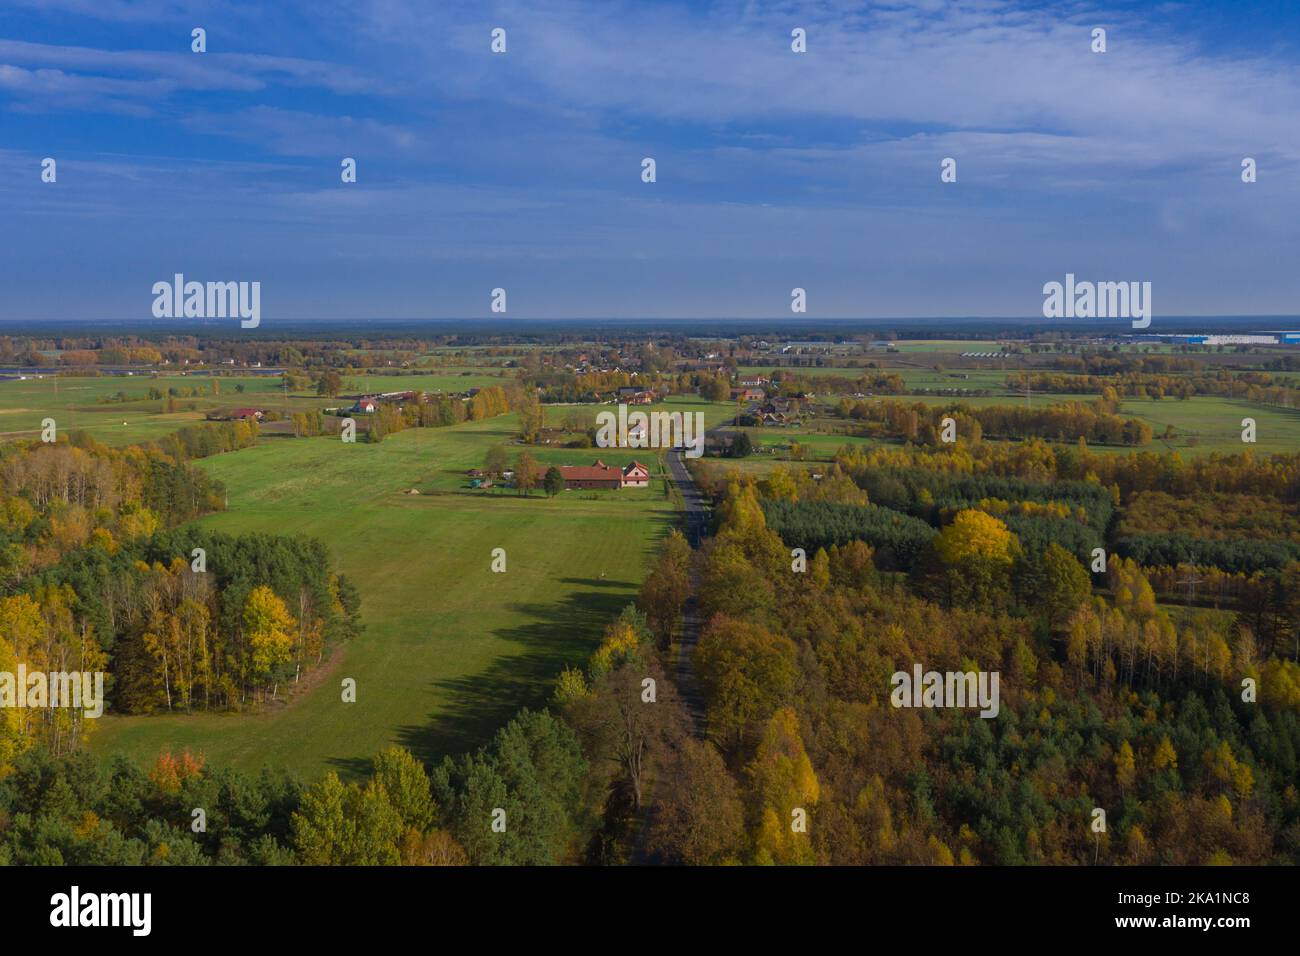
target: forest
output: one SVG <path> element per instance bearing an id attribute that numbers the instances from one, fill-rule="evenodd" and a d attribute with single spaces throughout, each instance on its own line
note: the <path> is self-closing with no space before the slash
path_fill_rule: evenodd
<path id="1" fill-rule="evenodd" d="M 263 535 L 225 536 L 186 523 L 222 507 L 222 488 L 187 462 L 189 458 L 242 444 L 257 432 L 243 423 L 195 426 L 160 444 L 114 450 L 77 436 L 54 443 L 14 443 L 0 449 L 0 670 L 12 673 L 20 662 L 30 671 L 104 673 L 109 710 L 121 713 L 249 708 L 277 696 L 360 628 L 360 595 L 345 577 L 332 572 L 329 551 L 318 540 Z M 75 709 L 6 709 L 0 716 L 0 777 L 27 751 L 42 750 L 57 758 L 80 751 L 96 723 Z"/>
<path id="2" fill-rule="evenodd" d="M 1116 413 L 1118 401 L 1104 398 L 1089 402 L 1070 401 L 1034 408 L 1015 405 L 994 405 L 975 407 L 959 402 L 943 406 L 936 406 L 892 400 L 842 402 L 836 409 L 840 415 L 860 424 L 856 434 L 865 437 L 891 438 L 926 445 L 940 444 L 943 419 L 950 418 L 955 424 L 957 437 L 975 443 L 982 438 L 1036 438 L 1062 441 L 1079 439 L 1096 444 L 1139 446 L 1149 444 L 1152 437 L 1151 426 L 1138 418 L 1124 418 Z"/>
<path id="3" fill-rule="evenodd" d="M 768 525 L 758 486 L 736 477 L 723 495 L 719 531 L 704 548 L 700 602 L 709 621 L 699 643 L 698 662 L 707 702 L 708 738 L 726 769 L 737 808 L 745 824 L 710 860 L 800 863 L 1295 863 L 1300 852 L 1300 805 L 1295 784 L 1300 733 L 1300 671 L 1289 647 L 1259 643 L 1244 620 L 1197 616 L 1189 627 L 1159 604 L 1140 565 L 1113 554 L 1105 575 L 1093 575 L 1073 555 L 1051 543 L 1029 566 L 1017 536 L 996 516 L 973 509 L 960 511 L 932 539 L 910 575 L 891 574 L 877 568 L 872 547 L 860 541 L 817 551 L 803 574 L 791 572 L 790 549 L 804 542 L 782 538 Z M 1000 718 L 987 722 L 961 712 L 897 710 L 887 705 L 888 675 L 915 662 L 931 668 L 1000 671 L 1003 698 Z M 718 810 L 676 790 L 664 811 L 689 817 Z M 1106 808 L 1110 825 L 1101 835 L 1087 826 L 1093 807 Z M 797 808 L 809 814 L 807 836 L 792 832 L 788 820 Z M 1258 682 L 1259 699 L 1242 691 L 1245 679 Z M 673 846 L 669 857 L 686 861 L 690 855 Z"/>
<path id="4" fill-rule="evenodd" d="M 587 661 L 558 672 L 548 706 L 521 710 L 478 749 L 423 762 L 401 746 L 380 751 L 366 770 L 301 782 L 269 769 L 253 776 L 207 765 L 202 754 L 163 752 L 149 768 L 92 758 L 79 743 L 90 730 L 62 715 L 44 722 L 11 710 L 0 728 L 0 863 L 419 865 L 710 864 L 1294 864 L 1300 860 L 1300 573 L 1293 516 L 1300 499 L 1300 455 L 1104 453 L 1043 440 L 926 442 L 919 423 L 916 443 L 845 446 L 815 479 L 807 467 L 701 472 L 713 509 L 712 535 L 696 550 L 673 531 L 654 556 L 635 601 L 609 622 Z M 319 542 L 303 538 L 221 535 L 185 523 L 221 505 L 221 493 L 187 459 L 228 440 L 221 436 L 115 451 L 86 442 L 6 447 L 0 454 L 0 530 L 5 535 L 0 660 L 108 670 L 112 708 L 137 713 L 249 708 L 276 699 L 361 627 L 360 597 Z M 1001 704 L 995 720 L 960 710 L 891 707 L 890 674 L 913 668 L 1000 674 Z M 673 675 L 690 596 L 702 623 L 685 684 Z M 895 424 L 909 426 L 914 409 L 895 403 Z M 1105 418 L 1104 406 L 1079 406 L 1069 414 Z M 1106 811 L 1105 831 L 1091 828 L 1095 808 Z"/>

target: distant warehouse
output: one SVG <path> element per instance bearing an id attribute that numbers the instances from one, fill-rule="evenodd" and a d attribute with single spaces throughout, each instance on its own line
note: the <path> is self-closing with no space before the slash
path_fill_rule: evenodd
<path id="1" fill-rule="evenodd" d="M 1183 344 L 1213 346 L 1259 345 L 1300 345 L 1300 331 L 1266 331 L 1253 333 L 1195 334 L 1180 334 L 1125 336 L 1129 341 L 1161 342 L 1172 344 Z"/>

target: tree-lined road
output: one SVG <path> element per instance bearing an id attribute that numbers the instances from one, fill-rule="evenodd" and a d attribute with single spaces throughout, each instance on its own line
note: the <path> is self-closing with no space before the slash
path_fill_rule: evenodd
<path id="1" fill-rule="evenodd" d="M 692 671 L 692 657 L 698 640 L 701 625 L 696 598 L 699 582 L 694 562 L 690 571 L 690 594 L 683 608 L 683 623 L 675 668 L 675 680 L 684 705 L 691 718 L 694 734 L 702 737 L 705 729 L 705 717 L 703 703 Z M 703 496 L 686 467 L 683 450 L 673 449 L 667 455 L 668 467 L 674 483 L 682 497 L 686 520 L 686 538 L 693 548 L 698 548 L 705 532 L 706 512 Z"/>

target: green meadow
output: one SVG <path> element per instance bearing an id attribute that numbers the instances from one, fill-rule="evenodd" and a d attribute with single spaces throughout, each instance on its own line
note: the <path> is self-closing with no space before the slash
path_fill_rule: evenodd
<path id="1" fill-rule="evenodd" d="M 678 518 L 659 481 L 647 488 L 605 492 L 567 491 L 554 498 L 468 490 L 464 472 L 482 465 L 488 448 L 505 443 L 512 462 L 523 446 L 509 445 L 517 425 L 513 415 L 449 428 L 406 430 L 373 445 L 328 439 L 267 438 L 254 447 L 204 460 L 199 465 L 227 485 L 230 509 L 202 520 L 205 525 L 231 533 L 251 531 L 313 535 L 329 543 L 339 568 L 359 586 L 366 631 L 347 646 L 289 703 L 251 714 L 105 716 L 91 745 L 101 753 L 122 753 L 146 765 L 162 750 L 188 748 L 218 765 L 286 767 L 308 780 L 331 768 L 350 774 L 364 772 L 376 750 L 397 742 L 429 761 L 481 744 L 521 706 L 545 704 L 560 669 L 585 662 L 606 626 L 634 595 L 660 539 Z M 639 457 L 658 475 L 662 465 L 653 452 L 528 447 L 527 452 L 543 463 L 585 464 L 598 457 L 615 464 Z M 672 409 L 707 409 L 716 421 L 728 406 L 686 401 L 668 403 Z M 341 703 L 340 682 L 347 676 L 357 680 L 357 703 Z M 491 551 L 506 549 L 507 572 L 491 572 Z"/>
<path id="2" fill-rule="evenodd" d="M 503 386 L 513 380 L 495 372 L 482 368 L 441 368 L 434 372 L 407 374 L 354 373 L 343 376 L 345 394 L 372 393 L 419 390 L 431 392 L 436 391 L 464 391 L 470 388 L 497 385 Z"/>
<path id="3" fill-rule="evenodd" d="M 119 446 L 154 441 L 185 426 L 201 422 L 209 412 L 247 405 L 284 414 L 339 405 L 342 400 L 320 398 L 312 392 L 285 391 L 277 375 L 246 375 L 214 376 L 191 374 L 112 376 L 57 376 L 35 370 L 29 379 L 0 381 L 0 440 L 38 437 L 44 417 L 54 418 L 60 432 L 84 431 L 108 445 Z M 406 374 L 345 374 L 343 395 L 411 390 L 452 392 L 506 383 L 502 378 L 481 368 L 450 368 L 431 373 Z M 174 411 L 166 411 L 166 399 L 148 399 L 151 388 L 167 395 L 170 389 L 202 392 L 196 395 L 180 395 L 174 398 Z M 122 393 L 127 401 L 103 401 Z M 220 392 L 213 394 L 214 383 Z"/>
<path id="4" fill-rule="evenodd" d="M 204 524 L 231 533 L 250 531 L 315 535 L 330 545 L 339 569 L 357 582 L 367 629 L 294 690 L 290 700 L 251 714 L 105 716 L 92 746 L 148 765 L 162 749 L 189 748 L 219 765 L 285 767 L 308 780 L 331 768 L 360 774 L 378 749 L 399 742 L 430 762 L 482 743 L 521 706 L 544 704 L 560 669 L 586 660 L 604 627 L 634 595 L 659 539 L 677 520 L 674 500 L 663 495 L 663 459 L 652 450 L 515 446 L 515 417 L 505 417 L 448 428 L 403 431 L 375 444 L 266 436 L 257 446 L 199 462 L 229 490 L 229 510 L 204 519 Z M 0 383 L 0 422 L 32 418 L 29 430 L 58 402 L 73 410 L 70 425 L 103 434 L 125 419 L 124 434 L 161 434 L 201 417 L 205 407 L 242 403 L 294 410 L 328 404 L 314 395 L 284 395 L 275 378 L 222 379 L 222 395 L 196 398 L 197 409 L 160 414 L 158 401 L 97 406 L 97 395 L 209 383 L 201 376 L 161 376 L 156 379 L 62 379 L 55 404 L 51 380 Z M 1158 437 L 1168 423 L 1178 434 L 1170 443 L 1157 438 L 1149 448 L 1188 455 L 1240 451 L 1240 419 L 1256 418 L 1261 454 L 1300 447 L 1300 412 L 1210 398 L 1126 401 L 1122 411 L 1149 420 Z M 511 462 L 524 449 L 541 465 L 643 460 L 655 477 L 648 488 L 519 497 L 512 489 L 470 490 L 465 477 L 494 445 L 504 445 Z M 720 467 L 761 474 L 788 459 L 791 440 L 808 446 L 808 461 L 829 461 L 843 444 L 872 443 L 833 432 L 843 423 L 821 418 L 800 429 L 748 429 L 764 452 L 741 462 L 715 460 Z M 468 381 L 499 382 L 493 377 L 443 372 L 436 374 L 347 376 L 348 392 L 468 387 Z M 704 413 L 707 428 L 731 418 L 735 406 L 683 397 L 647 409 Z M 547 425 L 557 428 L 574 412 L 583 426 L 616 406 L 547 406 Z M 946 373 L 908 369 L 909 380 L 958 383 Z M 357 680 L 358 702 L 343 704 L 339 683 L 347 676 Z M 506 549 L 508 572 L 491 573 L 491 551 Z M 991 385 L 1000 372 L 971 372 L 972 380 Z M 1005 394 L 971 403 L 1007 402 Z"/>
<path id="5" fill-rule="evenodd" d="M 1149 451 L 1176 451 L 1185 458 L 1213 453 L 1232 454 L 1251 449 L 1260 454 L 1300 451 L 1300 410 L 1263 405 L 1242 400 L 1197 395 L 1190 399 L 1126 399 L 1121 406 L 1122 414 L 1139 416 L 1151 424 L 1154 435 Z M 1242 421 L 1250 417 L 1256 422 L 1256 444 L 1250 445 L 1242 442 Z M 1161 438 L 1167 426 L 1174 427 L 1175 436 L 1167 441 Z"/>
<path id="6" fill-rule="evenodd" d="M 1127 399 L 1121 405 L 1120 414 L 1144 419 L 1153 429 L 1153 441 L 1140 448 L 1094 445 L 1093 451 L 1122 454 L 1133 451 L 1176 452 L 1186 459 L 1215 453 L 1234 454 L 1249 449 L 1261 455 L 1300 451 L 1300 410 L 1261 405 L 1241 400 L 1199 396 L 1188 399 Z M 774 427 L 745 429 L 761 453 L 743 462 L 723 460 L 726 466 L 762 474 L 791 459 L 787 446 L 796 441 L 809 450 L 804 461 L 831 461 L 841 446 L 857 444 L 890 444 L 884 440 L 858 438 L 835 433 L 847 424 L 833 418 L 820 418 L 797 428 Z M 966 399 L 940 396 L 897 396 L 898 400 L 935 405 L 963 402 L 974 407 L 1020 403 L 1025 399 L 1004 394 Z M 1030 396 L 1034 406 L 1053 404 L 1070 400 L 1095 401 L 1096 395 L 1052 395 Z M 1256 441 L 1253 445 L 1241 442 L 1243 418 L 1256 420 Z M 1173 438 L 1162 438 L 1167 426 L 1174 427 Z"/>
<path id="7" fill-rule="evenodd" d="M 60 432 L 83 430 L 109 445 L 126 445 L 158 439 L 185 426 L 202 420 L 207 410 L 245 405 L 266 405 L 273 397 L 278 404 L 284 403 L 277 376 L 237 376 L 214 378 L 199 375 L 59 376 L 34 370 L 28 379 L 0 381 L 0 440 L 38 437 L 43 418 L 53 418 Z M 202 389 L 203 395 L 176 398 L 174 412 L 164 412 L 164 400 L 146 398 L 152 387 L 166 394 L 169 389 L 188 390 Z M 128 401 L 101 401 L 122 393 Z M 212 396 L 213 381 L 219 382 L 220 395 Z"/>

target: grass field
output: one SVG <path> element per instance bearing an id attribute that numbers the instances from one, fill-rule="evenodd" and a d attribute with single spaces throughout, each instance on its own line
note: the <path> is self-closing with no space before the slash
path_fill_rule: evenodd
<path id="1" fill-rule="evenodd" d="M 1245 401 L 1207 396 L 1197 396 L 1184 401 L 1173 399 L 1126 399 L 1121 406 L 1122 414 L 1140 416 L 1151 424 L 1155 435 L 1149 449 L 1155 451 L 1176 451 L 1185 458 L 1218 452 L 1231 455 L 1250 448 L 1260 454 L 1300 451 L 1300 410 L 1261 405 Z M 1257 440 L 1253 446 L 1242 442 L 1242 420 L 1249 417 L 1255 419 Z M 1167 442 L 1159 438 L 1167 425 L 1172 425 L 1178 434 Z"/>
<path id="2" fill-rule="evenodd" d="M 430 373 L 398 375 L 372 374 L 352 374 L 344 376 L 345 394 L 371 393 L 412 390 L 435 391 L 463 391 L 473 387 L 484 387 L 492 385 L 506 385 L 510 378 L 496 374 L 496 370 L 478 368 L 446 368 Z"/>
<path id="3" fill-rule="evenodd" d="M 504 444 L 513 459 L 514 416 L 450 428 L 404 431 L 377 445 L 347 445 L 332 439 L 265 439 L 257 446 L 199 463 L 229 488 L 230 510 L 204 520 L 220 530 L 310 534 L 323 539 L 361 591 L 366 628 L 294 702 L 256 715 L 105 717 L 93 745 L 101 753 L 120 752 L 147 764 L 164 748 L 201 750 L 214 765 L 282 766 L 309 780 L 329 768 L 360 774 L 376 751 L 391 743 L 403 743 L 427 761 L 466 750 L 487 739 L 519 706 L 544 703 L 561 668 L 585 661 L 605 626 L 632 597 L 659 538 L 677 519 L 657 480 L 648 488 L 519 498 L 508 490 L 468 491 L 464 476 L 494 444 Z M 1177 450 L 1185 456 L 1254 448 L 1261 453 L 1300 449 L 1300 412 L 1212 398 L 1125 401 L 1122 412 L 1149 420 L 1158 436 L 1169 423 L 1179 434 L 1171 442 L 1153 441 L 1149 451 Z M 112 430 L 112 419 L 131 421 L 123 433 L 173 429 L 201 412 L 160 415 L 157 401 L 95 407 L 96 395 L 205 381 L 176 376 L 154 379 L 64 379 L 57 398 L 74 409 L 73 427 Z M 0 383 L 0 423 L 32 417 L 35 429 L 53 397 L 52 381 Z M 663 461 L 651 450 L 545 448 L 527 449 L 541 464 L 643 461 L 660 475 Z M 869 441 L 807 429 L 749 429 L 762 447 L 798 441 L 810 447 L 813 461 L 829 461 L 841 445 Z M 464 387 L 474 378 L 446 370 L 431 376 L 352 376 L 347 383 L 367 391 Z M 222 396 L 197 402 L 267 404 L 285 400 L 275 379 L 222 379 Z M 908 369 L 910 382 L 976 387 L 1002 382 L 1002 372 L 974 371 L 963 381 L 929 369 Z M 703 412 L 709 428 L 732 416 L 735 406 L 681 398 L 666 404 L 672 411 Z M 762 475 L 788 457 L 779 452 L 719 465 Z M 585 423 L 609 406 L 547 406 L 548 425 L 559 425 L 573 409 Z M 1240 442 L 1240 420 L 1248 415 L 1258 422 L 1259 442 L 1249 447 Z M 358 703 L 342 704 L 338 683 L 346 676 L 358 681 Z M 490 573 L 490 552 L 495 546 L 507 549 L 508 573 Z M 313 395 L 289 396 L 290 409 L 325 404 Z M 970 400 L 972 405 L 1014 401 L 1004 395 Z M 1071 396 L 1034 396 L 1034 404 L 1065 400 Z M 947 396 L 902 399 L 947 403 Z M 245 381 L 245 392 L 235 397 L 234 382 Z M 501 381 L 485 374 L 482 385 Z"/>
<path id="4" fill-rule="evenodd" d="M 220 395 L 211 395 L 213 378 L 195 375 L 150 375 L 79 377 L 46 374 L 39 378 L 0 381 L 0 439 L 29 438 L 39 435 L 42 418 L 53 418 L 60 432 L 84 430 L 106 444 L 121 445 L 151 441 L 201 420 L 208 409 L 280 401 L 279 378 L 272 376 L 220 377 Z M 177 398 L 175 412 L 163 414 L 163 401 L 146 399 L 151 387 L 167 393 L 168 389 L 203 389 L 203 396 Z M 135 401 L 104 403 L 99 401 L 121 392 Z M 239 384 L 245 388 L 243 393 L 236 391 Z"/>
<path id="5" fill-rule="evenodd" d="M 0 440 L 37 437 L 43 419 L 50 416 L 64 434 L 79 429 L 110 445 L 120 446 L 157 440 L 185 426 L 201 422 L 209 411 L 234 408 L 243 405 L 292 413 L 339 404 L 341 400 L 321 398 L 312 393 L 285 393 L 278 375 L 213 376 L 194 374 L 77 377 L 46 374 L 39 378 L 0 381 Z M 344 395 L 405 390 L 462 391 L 472 387 L 504 384 L 504 380 L 484 369 L 448 368 L 435 373 L 406 375 L 356 374 L 344 376 Z M 146 398 L 151 388 L 166 393 L 171 389 L 186 390 L 202 389 L 202 395 L 176 397 L 174 412 L 164 412 L 164 400 Z M 104 403 L 99 400 L 122 392 L 132 401 Z M 213 382 L 219 384 L 219 394 L 212 395 Z"/>
<path id="6" fill-rule="evenodd" d="M 392 743 L 403 744 L 428 761 L 481 744 L 522 705 L 544 703 L 561 668 L 585 662 L 605 625 L 632 599 L 660 537 L 676 522 L 676 512 L 659 485 L 615 492 L 566 492 L 554 499 L 465 491 L 464 471 L 481 465 L 488 447 L 514 438 L 514 415 L 450 428 L 403 431 L 375 445 L 325 439 L 273 439 L 201 463 L 229 489 L 230 510 L 203 520 L 206 525 L 228 532 L 259 531 L 311 534 L 329 543 L 340 567 L 361 590 L 366 632 L 345 648 L 329 673 L 287 707 L 250 715 L 104 717 L 92 747 L 102 753 L 120 752 L 147 763 L 163 748 L 201 750 L 213 764 L 243 767 L 283 766 L 309 780 L 329 768 L 360 774 L 376 751 Z M 654 453 L 599 449 L 528 449 L 538 460 L 585 464 L 597 456 L 613 463 L 638 457 L 658 470 Z M 343 677 L 357 679 L 358 701 L 343 705 L 339 688 Z M 490 572 L 491 550 L 506 548 L 508 572 Z M 681 402 L 673 408 L 702 408 L 719 418 L 728 406 Z"/>
<path id="7" fill-rule="evenodd" d="M 865 375 L 883 372 L 897 375 L 902 378 L 908 388 L 929 390 L 940 394 L 882 396 L 904 401 L 931 404 L 953 401 L 965 401 L 976 406 L 1024 402 L 1023 393 L 1009 391 L 1006 384 L 1008 376 L 1021 368 L 1012 359 L 1005 368 L 936 369 L 931 366 L 897 365 L 881 360 L 877 369 L 857 368 L 799 368 L 786 371 L 817 378 L 833 376 L 855 379 Z M 1040 395 L 1036 393 L 1030 396 L 1036 402 L 1097 399 L 1097 395 Z M 764 366 L 744 366 L 740 375 L 771 374 L 773 368 Z M 957 393 L 966 391 L 988 391 L 988 395 L 965 396 Z M 819 392 L 818 399 L 835 400 L 834 394 Z"/>
<path id="8" fill-rule="evenodd" d="M 1300 450 L 1300 411 L 1199 395 L 1187 400 L 1126 399 L 1119 412 L 1148 421 L 1154 432 L 1153 442 L 1141 448 L 1093 445 L 1092 451 L 1125 454 L 1131 451 L 1177 452 L 1185 459 L 1216 453 L 1233 455 L 1249 448 L 1262 455 Z M 779 448 L 795 441 L 809 448 L 808 462 L 829 462 L 845 444 L 891 444 L 881 440 L 858 438 L 834 433 L 847 424 L 833 418 L 821 418 L 798 428 L 745 428 L 755 446 L 770 451 L 739 462 L 727 460 L 725 466 L 763 475 L 779 464 L 791 461 L 789 454 Z M 1004 395 L 990 397 L 956 398 L 937 396 L 900 396 L 898 400 L 936 405 L 959 401 L 975 407 L 1024 402 Z M 1045 395 L 1032 398 L 1035 406 L 1070 400 L 1096 400 L 1094 395 Z M 1254 445 L 1241 442 L 1242 418 L 1250 417 L 1256 421 L 1257 440 Z M 1161 439 L 1167 425 L 1172 425 L 1176 433 L 1172 440 Z"/>

